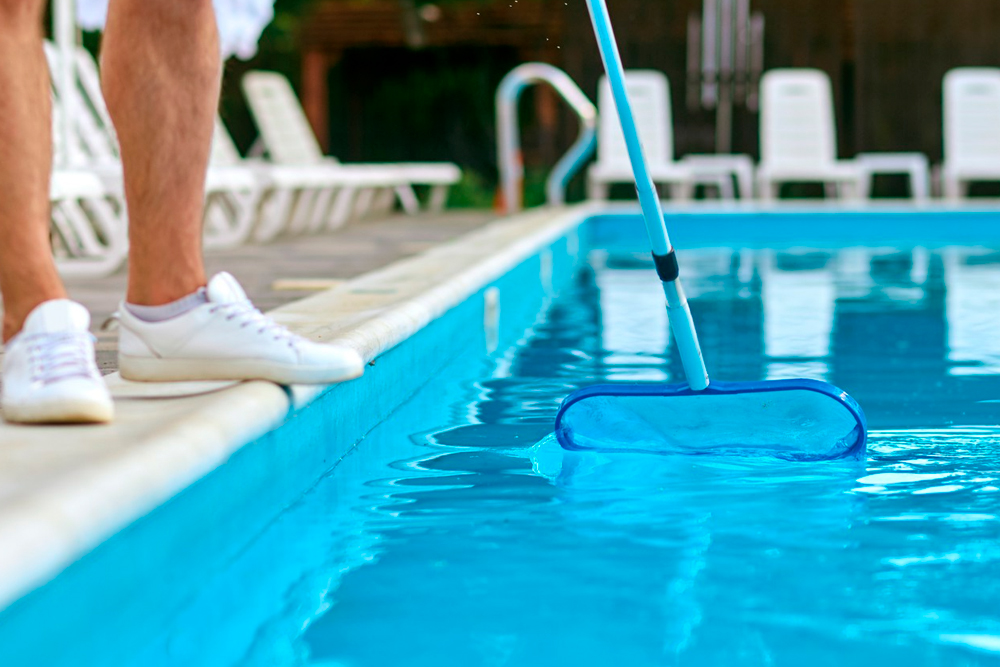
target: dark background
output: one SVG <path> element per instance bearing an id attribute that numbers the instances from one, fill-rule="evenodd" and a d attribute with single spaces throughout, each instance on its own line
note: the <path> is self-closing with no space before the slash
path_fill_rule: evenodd
<path id="1" fill-rule="evenodd" d="M 583 0 L 439 0 L 440 10 L 508 16 L 509 32 L 479 38 L 474 21 L 463 33 L 440 36 L 421 49 L 381 39 L 425 4 L 411 0 L 277 0 L 277 19 L 264 34 L 259 55 L 249 63 L 229 62 L 223 104 L 224 116 L 240 147 L 247 150 L 256 136 L 239 92 L 238 79 L 249 68 L 275 69 L 286 73 L 302 94 L 304 53 L 318 53 L 329 62 L 320 129 L 330 153 L 346 161 L 452 160 L 468 172 L 455 204 L 489 205 L 496 182 L 493 96 L 501 77 L 515 65 L 528 60 L 544 60 L 565 69 L 593 99 L 601 68 Z M 941 80 L 946 71 L 957 66 L 1000 66 L 1000 0 L 752 0 L 752 9 L 762 11 L 766 18 L 765 67 L 815 67 L 826 71 L 833 80 L 841 158 L 863 151 L 921 151 L 936 163 L 941 157 Z M 714 114 L 685 106 L 686 24 L 689 13 L 701 11 L 701 0 L 608 0 L 626 67 L 662 69 L 671 79 L 677 154 L 713 151 Z M 546 93 L 530 92 L 522 107 L 528 199 L 538 198 L 544 173 L 576 135 L 575 121 Z M 744 109 L 736 110 L 734 151 L 757 155 L 757 115 Z"/>

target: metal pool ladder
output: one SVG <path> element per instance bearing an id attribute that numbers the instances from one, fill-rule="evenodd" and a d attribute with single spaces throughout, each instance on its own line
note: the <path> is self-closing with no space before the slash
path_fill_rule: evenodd
<path id="1" fill-rule="evenodd" d="M 566 101 L 580 119 L 580 133 L 576 141 L 554 167 L 547 180 L 546 190 L 547 204 L 557 206 L 564 204 L 567 184 L 579 171 L 594 152 L 597 142 L 597 108 L 564 70 L 544 63 L 527 63 L 517 67 L 507 74 L 499 85 L 496 95 L 498 158 L 504 208 L 508 214 L 522 209 L 522 185 L 524 169 L 520 146 L 520 130 L 518 122 L 518 103 L 524 90 L 531 85 L 547 83 Z"/>

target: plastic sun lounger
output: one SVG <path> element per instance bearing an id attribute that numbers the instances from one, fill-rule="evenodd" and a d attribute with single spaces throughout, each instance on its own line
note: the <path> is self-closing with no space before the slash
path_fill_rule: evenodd
<path id="1" fill-rule="evenodd" d="M 394 193 L 407 213 L 416 213 L 419 209 L 419 202 L 413 190 L 413 185 L 430 185 L 432 190 L 428 207 L 436 211 L 444 206 L 448 189 L 460 179 L 462 173 L 456 165 L 449 163 L 396 163 L 374 164 L 343 163 L 324 155 L 291 85 L 284 76 L 273 72 L 253 71 L 244 75 L 242 85 L 249 107 L 260 132 L 260 138 L 272 163 L 330 171 L 341 177 L 351 177 L 357 180 L 357 195 L 361 203 L 354 206 L 358 213 L 374 205 L 391 206 L 392 200 L 385 196 Z"/>
<path id="2" fill-rule="evenodd" d="M 128 252 L 127 233 L 120 214 L 123 206 L 106 189 L 98 176 L 94 172 L 57 169 L 51 175 L 50 188 L 53 252 L 58 270 L 66 277 L 99 277 L 112 274 L 123 264 Z"/>
<path id="3" fill-rule="evenodd" d="M 258 206 L 260 212 L 252 233 L 252 239 L 261 242 L 268 241 L 283 233 L 298 234 L 338 227 L 372 206 L 372 200 L 358 196 L 380 182 L 374 174 L 342 169 L 318 169 L 313 166 L 277 164 L 261 160 L 241 158 L 225 126 L 218 118 L 212 148 L 212 166 L 239 165 L 252 169 L 261 181 L 263 190 Z M 384 207 L 391 205 L 391 199 Z"/>
<path id="4" fill-rule="evenodd" d="M 53 82 L 56 104 L 67 94 L 76 96 L 75 102 L 74 127 L 79 153 L 84 156 L 85 166 L 99 175 L 109 191 L 121 198 L 122 188 L 122 171 L 116 135 L 101 91 L 96 62 L 84 48 L 78 48 L 75 53 L 76 86 L 70 91 L 59 91 L 57 78 L 53 76 Z M 239 246 L 248 238 L 257 213 L 252 207 L 260 198 L 261 183 L 251 170 L 236 165 L 209 168 L 206 178 L 205 248 L 221 248 Z M 48 41 L 45 45 L 50 66 L 55 72 L 61 57 L 59 50 Z M 124 225 L 125 215 L 123 206 L 121 217 Z"/>
<path id="5" fill-rule="evenodd" d="M 302 224 L 309 225 L 313 219 L 324 216 L 322 209 L 325 194 L 329 192 L 333 184 L 327 179 L 318 179 L 312 174 L 287 170 L 255 160 L 243 160 L 221 119 L 217 116 L 210 162 L 213 171 L 230 167 L 241 167 L 251 169 L 258 181 L 259 190 L 253 202 L 247 202 L 242 210 L 254 218 L 248 222 L 252 228 L 251 238 L 256 241 L 268 241 L 287 227 Z"/>
<path id="6" fill-rule="evenodd" d="M 944 161 L 940 170 L 943 193 L 947 199 L 957 200 L 967 196 L 970 183 L 976 181 L 1000 181 L 1000 68 L 958 68 L 950 71 L 944 76 L 943 91 L 944 123 Z"/>
<path id="7" fill-rule="evenodd" d="M 626 83 L 636 118 L 636 122 L 654 183 L 667 186 L 672 199 L 685 200 L 692 198 L 695 182 L 694 173 L 690 167 L 674 160 L 672 118 L 669 87 L 666 76 L 655 70 L 631 70 L 626 73 Z M 598 101 L 599 114 L 598 161 L 588 170 L 588 195 L 590 199 L 602 200 L 607 199 L 610 185 L 616 183 L 633 183 L 634 177 L 607 78 L 603 76 L 599 84 Z"/>
<path id="8" fill-rule="evenodd" d="M 761 111 L 760 124 L 761 162 L 756 171 L 760 197 L 768 200 L 776 198 L 781 184 L 791 182 L 820 182 L 826 185 L 829 193 L 850 197 L 858 197 L 862 187 L 862 174 L 854 161 L 838 160 L 836 154 L 836 137 L 830 79 L 823 71 L 808 69 L 779 69 L 766 72 L 761 81 Z"/>
<path id="9" fill-rule="evenodd" d="M 312 181 L 317 188 L 312 197 L 287 194 L 280 199 L 282 206 L 293 208 L 293 213 L 283 224 L 276 219 L 256 231 L 255 237 L 262 240 L 284 233 L 300 233 L 341 226 L 351 219 L 359 218 L 374 210 L 388 211 L 393 203 L 393 189 L 396 185 L 405 186 L 405 182 L 385 173 L 368 169 L 346 169 L 335 160 L 324 157 L 290 86 L 283 77 L 261 72 L 251 72 L 244 76 L 243 85 L 251 112 L 260 131 L 258 146 L 263 146 L 270 159 L 260 163 L 296 173 L 298 177 Z M 333 207 L 327 211 L 326 203 L 331 203 Z"/>
<path id="10" fill-rule="evenodd" d="M 56 168 L 50 176 L 50 235 L 53 255 L 58 270 L 66 277 L 99 277 L 112 274 L 124 263 L 128 252 L 127 225 L 124 200 L 119 193 L 110 192 L 97 173 L 91 170 Z M 61 127 L 62 110 L 57 102 L 52 105 L 53 125 L 53 149 L 56 163 L 65 163 L 67 152 L 75 148 L 66 145 L 65 138 L 57 129 Z M 70 141 L 78 139 L 72 135 Z"/>
<path id="11" fill-rule="evenodd" d="M 735 154 L 692 154 L 675 161 L 673 147 L 672 107 L 668 79 L 663 73 L 653 70 L 631 70 L 626 72 L 626 80 L 634 106 L 634 111 L 655 182 L 671 189 L 671 195 L 678 199 L 691 198 L 695 185 L 715 186 L 721 199 L 733 200 L 738 192 L 741 199 L 751 199 L 753 195 L 754 168 L 751 156 Z M 613 183 L 630 183 L 632 178 L 626 149 L 606 78 L 601 80 L 599 93 L 600 119 L 598 162 L 591 168 L 588 183 L 590 199 L 607 199 L 609 185 Z"/>

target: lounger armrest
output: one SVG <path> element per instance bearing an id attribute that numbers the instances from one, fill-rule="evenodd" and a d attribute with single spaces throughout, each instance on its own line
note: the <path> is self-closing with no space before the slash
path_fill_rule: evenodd
<path id="1" fill-rule="evenodd" d="M 49 193 L 51 201 L 58 201 L 72 199 L 101 198 L 107 196 L 108 192 L 98 175 L 92 171 L 82 170 L 67 170 L 57 169 L 51 174 Z"/>

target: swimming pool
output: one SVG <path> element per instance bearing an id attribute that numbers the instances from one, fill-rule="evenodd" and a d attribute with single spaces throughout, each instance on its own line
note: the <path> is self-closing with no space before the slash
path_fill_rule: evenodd
<path id="1" fill-rule="evenodd" d="M 656 283 L 635 215 L 601 215 L 526 261 L 377 362 L 368 381 L 388 385 L 404 365 L 430 379 L 338 460 L 311 459 L 301 452 L 334 435 L 322 415 L 305 413 L 225 466 L 228 483 L 207 479 L 113 540 L 0 617 L 2 664 L 266 665 L 817 664 L 979 665 L 1000 662 L 1000 540 L 1000 337 L 1000 242 L 993 214 L 813 214 L 691 216 L 672 228 L 710 371 L 721 380 L 805 376 L 828 380 L 851 392 L 865 408 L 872 430 L 867 463 L 819 463 L 563 453 L 548 436 L 557 404 L 571 389 L 598 381 L 667 381 L 680 377 Z M 461 361 L 429 367 L 429 349 Z M 328 469 L 314 485 L 297 468 Z M 240 484 L 266 490 L 249 498 L 234 491 Z M 269 485 L 248 485 L 257 469 Z"/>

